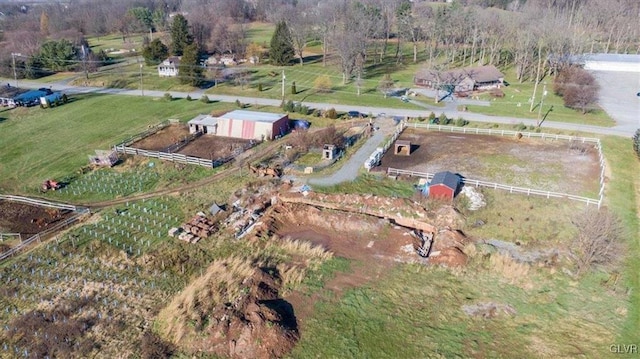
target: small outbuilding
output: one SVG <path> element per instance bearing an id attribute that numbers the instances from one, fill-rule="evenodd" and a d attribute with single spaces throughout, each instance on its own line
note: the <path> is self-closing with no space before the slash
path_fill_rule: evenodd
<path id="1" fill-rule="evenodd" d="M 457 192 L 459 186 L 461 182 L 460 176 L 448 171 L 439 172 L 434 175 L 429 185 L 429 198 L 433 198 L 449 200 L 453 200 Z"/>
<path id="2" fill-rule="evenodd" d="M 327 160 L 333 160 L 337 153 L 337 150 L 335 145 L 329 144 L 325 144 L 323 147 L 323 152 L 322 159 Z"/>
<path id="3" fill-rule="evenodd" d="M 197 116 L 188 122 L 189 130 L 190 134 L 195 134 L 193 133 L 201 132 L 204 134 L 208 134 L 215 135 L 217 131 L 218 118 L 208 115 L 202 114 Z"/>
<path id="4" fill-rule="evenodd" d="M 394 149 L 394 155 L 400 155 L 409 156 L 411 152 L 411 142 L 406 140 L 398 140 L 395 142 Z"/>

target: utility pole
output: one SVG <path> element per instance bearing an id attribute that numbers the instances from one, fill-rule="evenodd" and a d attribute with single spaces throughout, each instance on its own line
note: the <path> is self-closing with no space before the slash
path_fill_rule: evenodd
<path id="1" fill-rule="evenodd" d="M 537 127 L 540 127 L 541 115 L 543 104 L 544 98 L 545 98 L 547 94 L 546 87 L 546 81 L 543 85 L 543 90 L 538 111 L 537 122 Z"/>
<path id="2" fill-rule="evenodd" d="M 531 99 L 530 110 L 530 112 L 532 112 L 534 107 L 535 99 L 537 91 L 537 87 L 540 80 L 540 76 L 541 60 L 542 59 L 541 52 L 541 43 L 539 44 L 538 53 L 538 64 L 536 78 L 536 82 L 535 80 L 533 95 Z"/>
<path id="3" fill-rule="evenodd" d="M 285 97 L 285 77 L 286 79 L 285 74 L 283 69 L 282 74 L 282 97 L 283 101 Z"/>
<path id="4" fill-rule="evenodd" d="M 143 79 L 143 63 L 141 63 L 139 64 L 140 72 L 140 81 L 141 95 L 144 96 Z"/>
<path id="5" fill-rule="evenodd" d="M 11 55 L 12 57 L 13 71 L 14 75 L 15 87 L 18 87 L 17 73 L 16 68 L 16 63 L 15 56 L 21 56 L 21 53 L 13 53 L 12 51 Z"/>
<path id="6" fill-rule="evenodd" d="M 89 79 L 87 67 L 86 61 L 87 55 L 87 51 L 84 45 L 82 45 L 81 50 L 82 48 L 83 60 L 83 66 L 85 74 L 85 78 L 88 80 Z"/>

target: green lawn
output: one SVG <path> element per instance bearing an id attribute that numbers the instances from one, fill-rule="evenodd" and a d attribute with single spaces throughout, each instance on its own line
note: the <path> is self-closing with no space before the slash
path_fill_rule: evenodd
<path id="1" fill-rule="evenodd" d="M 141 33 L 137 34 L 131 34 L 126 36 L 124 40 L 122 34 L 114 34 L 102 36 L 95 36 L 87 37 L 87 40 L 93 52 L 105 51 L 107 54 L 112 51 L 117 51 L 121 49 L 135 49 L 137 53 L 142 51 L 143 37 L 150 35 L 147 33 Z M 154 33 L 154 37 L 161 35 Z"/>
<path id="2" fill-rule="evenodd" d="M 137 90 L 141 89 L 141 77 L 142 79 L 142 90 L 149 90 L 189 92 L 198 90 L 195 87 L 188 85 L 181 84 L 177 78 L 163 77 L 159 77 L 156 66 L 148 66 L 144 65 L 141 71 L 140 66 L 138 63 L 120 67 L 97 73 L 90 74 L 88 80 L 83 77 L 78 77 L 70 84 L 81 86 L 90 86 L 114 88 L 134 89 Z"/>
<path id="3" fill-rule="evenodd" d="M 139 97 L 104 95 L 86 95 L 73 98 L 69 104 L 50 109 L 42 109 L 38 107 L 4 110 L 0 112 L 0 151 L 2 155 L 0 162 L 0 190 L 5 193 L 34 193 L 41 181 L 46 178 L 61 178 L 74 173 L 82 166 L 87 164 L 87 156 L 94 153 L 94 149 L 107 149 L 127 137 L 145 130 L 148 125 L 155 124 L 171 118 L 187 120 L 200 113 L 232 109 L 234 105 L 221 103 L 205 104 L 199 101 L 174 100 L 170 102 L 146 97 Z"/>
<path id="4" fill-rule="evenodd" d="M 562 274 L 549 275 L 545 270 L 530 270 L 528 278 L 521 282 L 510 282 L 500 278 L 486 262 L 478 257 L 467 270 L 457 271 L 418 265 L 400 265 L 390 270 L 387 276 L 365 287 L 349 290 L 338 300 L 328 298 L 316 305 L 315 313 L 303 330 L 301 340 L 289 357 L 294 358 L 504 358 L 569 357 L 611 357 L 609 347 L 621 325 L 622 317 L 614 314 L 624 307 L 623 294 L 594 296 L 594 292 L 601 293 L 607 289 L 600 283 L 604 276 L 594 275 L 578 283 L 572 281 Z M 513 316 L 498 308 L 494 318 L 472 317 L 463 312 L 464 305 L 475 305 L 484 303 L 494 303 L 512 308 Z"/>
<path id="5" fill-rule="evenodd" d="M 533 94 L 534 87 L 534 83 L 530 82 L 518 83 L 516 82 L 511 70 L 506 71 L 506 79 L 511 85 L 502 88 L 505 96 L 501 98 L 495 98 L 486 93 L 479 96 L 481 100 L 490 101 L 490 106 L 466 105 L 469 111 L 490 115 L 516 117 L 534 119 L 543 119 L 548 112 L 548 114 L 545 121 L 576 123 L 609 127 L 615 125 L 614 121 L 607 113 L 600 109 L 584 114 L 578 111 L 564 107 L 563 100 L 553 92 L 553 78 L 545 78 L 547 94 L 542 103 L 542 107 L 538 107 L 543 91 L 543 83 L 539 84 L 535 98 L 533 111 L 530 111 L 531 105 L 529 101 Z"/>

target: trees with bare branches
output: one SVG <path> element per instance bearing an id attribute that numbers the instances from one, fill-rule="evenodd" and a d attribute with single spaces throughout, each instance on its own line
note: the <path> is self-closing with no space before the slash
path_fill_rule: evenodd
<path id="1" fill-rule="evenodd" d="M 623 228 L 618 218 L 612 213 L 605 208 L 599 209 L 593 207 L 589 207 L 572 218 L 572 223 L 577 229 L 578 233 L 574 239 L 570 249 L 571 253 L 576 265 L 577 274 L 582 275 L 589 271 L 593 266 L 608 266 L 617 264 L 621 260 L 623 253 Z"/>

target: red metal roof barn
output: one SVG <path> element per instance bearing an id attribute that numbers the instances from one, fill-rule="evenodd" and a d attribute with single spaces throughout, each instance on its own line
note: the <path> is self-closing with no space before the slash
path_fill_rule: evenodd
<path id="1" fill-rule="evenodd" d="M 460 181 L 460 177 L 457 175 L 448 171 L 443 172 L 439 172 L 435 174 L 429 186 L 429 198 L 433 198 L 449 200 L 453 200 L 458 188 Z"/>

